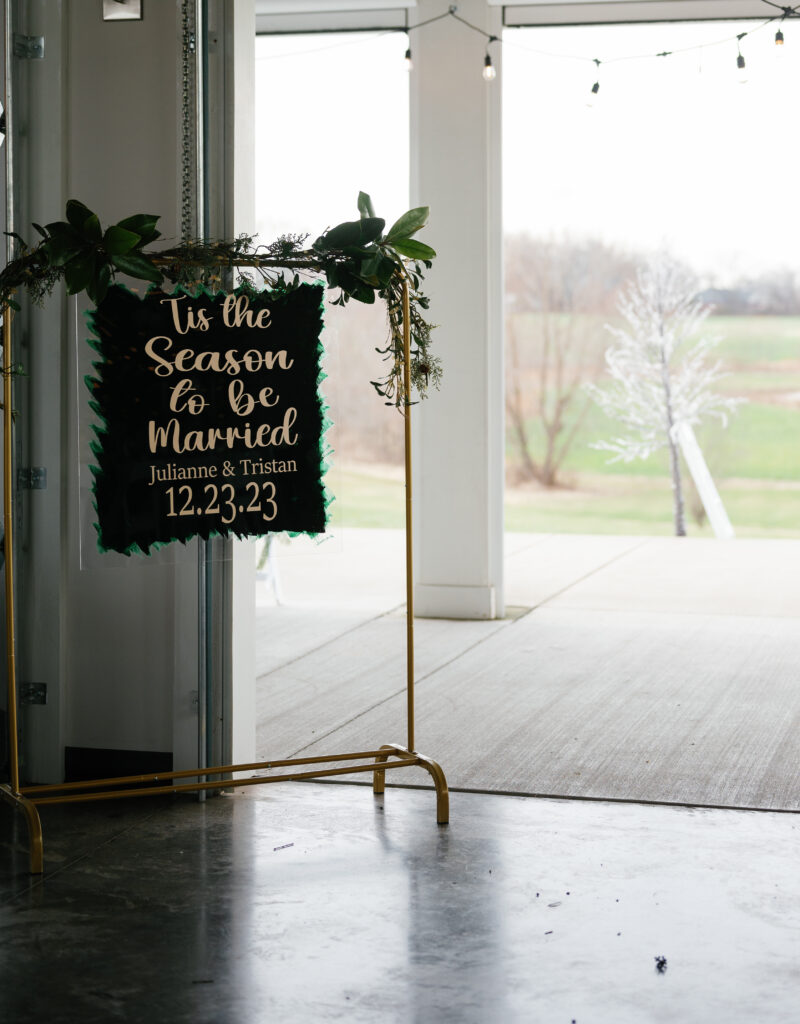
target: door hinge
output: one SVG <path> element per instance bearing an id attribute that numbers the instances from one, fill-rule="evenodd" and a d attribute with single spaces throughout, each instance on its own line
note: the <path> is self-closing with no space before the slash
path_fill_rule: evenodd
<path id="1" fill-rule="evenodd" d="M 44 59 L 44 46 L 45 40 L 43 36 L 31 36 L 15 33 L 13 37 L 13 42 L 14 56 L 23 60 L 37 60 Z"/>
<path id="2" fill-rule="evenodd" d="M 19 688 L 20 702 L 21 706 L 42 705 L 47 705 L 47 684 L 43 683 L 21 683 Z"/>
<path id="3" fill-rule="evenodd" d="M 46 467 L 34 466 L 32 467 L 19 467 L 17 477 L 19 489 L 40 490 L 47 489 L 47 472 Z"/>

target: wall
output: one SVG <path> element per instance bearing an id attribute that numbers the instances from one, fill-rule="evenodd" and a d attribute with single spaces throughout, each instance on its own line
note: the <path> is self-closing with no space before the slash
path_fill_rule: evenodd
<path id="1" fill-rule="evenodd" d="M 61 780 L 65 746 L 174 753 L 176 769 L 197 764 L 197 554 L 194 546 L 172 545 L 148 558 L 99 555 L 93 542 L 88 471 L 90 424 L 83 378 L 91 362 L 83 313 L 87 302 L 65 298 L 59 288 L 42 310 L 25 311 L 19 321 L 20 353 L 28 374 L 18 396 L 25 413 L 21 464 L 47 467 L 48 489 L 20 494 L 20 680 L 48 683 L 48 705 L 23 708 L 25 777 L 37 781 Z M 19 221 L 25 224 L 62 219 L 66 198 L 77 198 L 93 208 L 105 225 L 138 211 L 161 214 L 160 229 L 167 238 L 179 237 L 181 25 L 179 0 L 145 3 L 142 22 L 103 22 L 100 3 L 33 0 L 17 5 L 18 31 L 45 36 L 45 60 L 19 64 Z M 254 33 L 252 6 L 246 1 L 235 4 L 211 3 L 218 24 L 210 61 L 218 80 L 228 81 L 226 99 L 217 110 L 217 137 L 224 137 L 221 164 L 231 181 L 211 183 L 219 233 L 225 233 L 234 183 L 233 152 L 246 164 L 248 122 L 226 129 L 228 104 L 234 95 L 236 52 L 246 37 L 244 69 Z M 216 634 L 225 692 L 218 693 L 219 718 L 226 707 L 231 719 L 230 685 L 235 671 L 245 710 L 252 705 L 253 665 L 248 653 L 247 589 L 253 573 L 246 547 L 221 552 Z M 254 725 L 251 714 L 238 727 L 236 748 L 231 750 L 231 720 L 224 722 L 220 746 L 247 759 L 252 756 Z M 240 220 L 246 216 L 246 183 L 241 180 Z M 232 635 L 232 621 L 238 615 L 240 634 Z M 228 41 L 238 26 L 238 44 Z"/>

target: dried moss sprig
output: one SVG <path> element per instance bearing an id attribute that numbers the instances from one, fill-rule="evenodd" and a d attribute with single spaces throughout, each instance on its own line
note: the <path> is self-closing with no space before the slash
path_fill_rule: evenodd
<path id="1" fill-rule="evenodd" d="M 23 288 L 35 302 L 41 302 L 63 277 L 70 295 L 85 291 L 92 301 L 99 304 L 118 273 L 162 285 L 165 280 L 186 286 L 221 287 L 233 269 L 253 286 L 291 289 L 299 285 L 300 275 L 325 278 L 329 288 L 339 291 L 333 303 L 343 305 L 352 300 L 373 304 L 377 297 L 387 302 L 389 335 L 386 346 L 375 348 L 388 365 L 384 376 L 370 383 L 388 404 L 400 407 L 411 401 L 403 386 L 403 337 L 402 290 L 404 280 L 409 284 L 412 388 L 423 398 L 431 384 L 438 388 L 442 368 L 431 352 L 431 326 L 422 315 L 429 303 L 419 287 L 425 270 L 430 268 L 436 251 L 413 237 L 427 223 L 428 207 L 410 209 L 384 234 L 385 221 L 375 216 L 370 197 L 362 192 L 357 199 L 360 219 L 331 227 L 307 247 L 307 235 L 286 234 L 267 245 L 256 245 L 253 236 L 243 234 L 232 240 L 190 240 L 171 248 L 145 252 L 144 247 L 159 238 L 156 215 L 137 214 L 102 230 L 98 216 L 77 200 L 67 202 L 65 221 L 33 226 L 43 238 L 33 249 L 15 234 L 20 254 L 0 272 L 0 307 L 19 308 L 12 295 Z"/>

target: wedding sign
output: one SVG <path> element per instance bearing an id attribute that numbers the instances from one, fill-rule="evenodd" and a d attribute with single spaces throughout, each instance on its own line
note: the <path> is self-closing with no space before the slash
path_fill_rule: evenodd
<path id="1" fill-rule="evenodd" d="M 296 287 L 257 293 L 248 288 L 225 294 L 150 291 L 142 298 L 116 284 L 88 318 L 96 338 L 90 340 L 100 357 L 87 381 L 96 415 L 93 476 L 99 548 L 127 554 L 195 536 L 252 536 L 272 532 L 320 533 L 325 529 L 326 503 L 322 480 L 324 413 L 319 393 L 322 316 L 322 285 L 302 284 Z"/>

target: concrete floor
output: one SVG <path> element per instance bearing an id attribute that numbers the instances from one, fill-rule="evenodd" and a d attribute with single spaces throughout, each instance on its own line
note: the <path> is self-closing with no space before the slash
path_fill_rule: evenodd
<path id="1" fill-rule="evenodd" d="M 436 826 L 432 791 L 390 787 L 379 799 L 363 786 L 311 783 L 258 787 L 199 803 L 186 797 L 43 809 L 47 873 L 34 881 L 27 874 L 24 825 L 0 804 L 0 1022 L 12 1024 L 136 1022 L 210 1024 L 341 1021 L 370 1024 L 661 1024 L 796 1024 L 800 1019 L 800 893 L 796 880 L 800 818 L 791 813 L 453 792 L 449 826 Z M 509 594 L 526 612 L 502 623 L 437 623 L 420 639 L 421 699 L 479 653 L 491 663 L 516 627 L 533 623 L 536 664 L 549 617 L 603 613 L 609 627 L 641 633 L 665 616 L 694 616 L 695 632 L 756 630 L 779 637 L 774 653 L 761 657 L 794 678 L 795 665 L 784 631 L 798 611 L 791 564 L 800 547 L 682 545 L 631 538 L 572 539 L 563 547 L 549 538 L 519 538 L 509 552 Z M 264 680 L 290 673 L 279 704 L 276 686 L 267 686 L 264 722 L 291 747 L 318 744 L 319 712 L 329 751 L 353 729 L 397 701 L 374 692 L 395 664 L 385 647 L 401 636 L 402 537 L 363 536 L 355 563 L 333 550 L 327 573 L 305 554 L 281 574 L 287 604 L 259 611 L 272 625 L 259 637 Z M 486 715 L 459 725 L 462 748 L 475 749 Z M 656 586 L 631 598 L 630 581 L 657 562 Z M 465 690 L 432 717 L 451 733 Z M 585 648 L 576 617 L 561 647 Z M 324 704 L 322 680 L 337 679 L 343 688 Z M 513 748 L 525 752 L 530 723 L 522 720 Z M 784 692 L 784 715 L 797 713 L 792 688 Z M 797 770 L 785 747 L 779 767 L 783 775 Z M 339 707 L 349 691 L 355 709 Z M 746 709 L 755 716 L 764 695 Z"/>
<path id="2" fill-rule="evenodd" d="M 718 541 L 670 538 L 513 535 L 507 536 L 506 577 L 511 616 L 499 622 L 416 621 L 417 748 L 441 762 L 451 787 L 497 792 L 800 811 L 800 694 L 795 679 L 800 655 L 799 541 Z M 340 543 L 279 549 L 280 607 L 263 582 L 260 593 L 258 649 L 258 754 L 268 758 L 373 748 L 385 742 L 405 742 L 405 620 L 403 608 L 403 535 L 398 531 L 349 531 Z"/>
<path id="3" fill-rule="evenodd" d="M 22 848 L 11 839 L 10 810 L 0 806 L 0 1020 L 9 1024 L 106 1024 L 117 1021 L 189 1024 L 345 1021 L 349 1024 L 537 1024 L 709 1024 L 796 1024 L 800 1016 L 800 898 L 797 884 L 798 818 L 792 814 L 703 810 L 453 793 L 451 825 L 437 826 L 431 792 L 394 788 L 378 799 L 363 787 L 314 783 L 265 787 L 207 801 L 142 799 L 108 805 L 43 808 L 48 870 L 42 881 L 30 881 Z"/>

